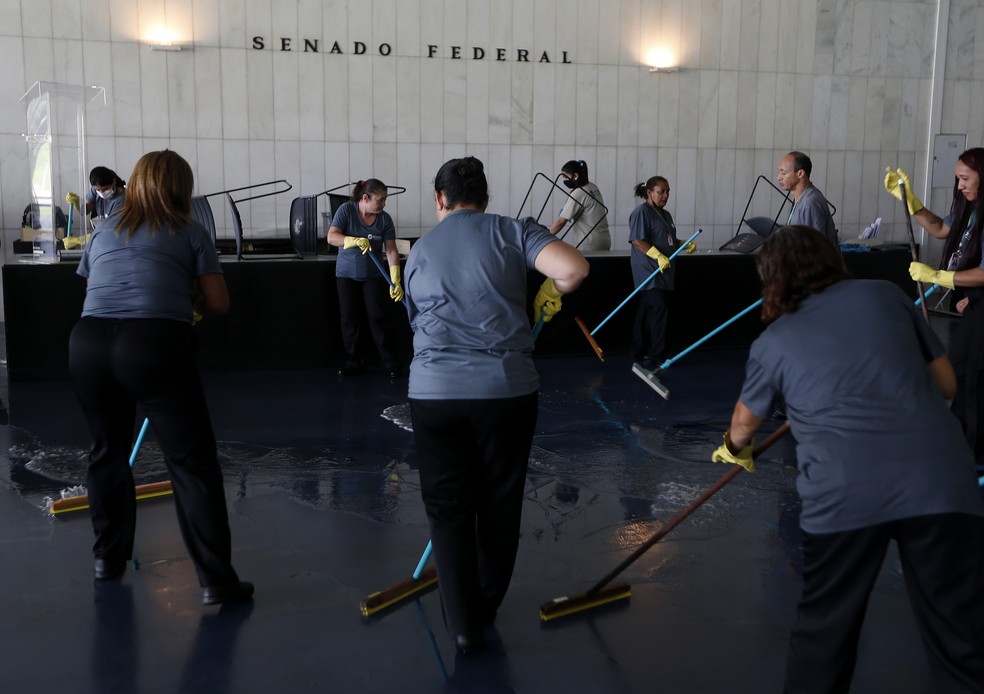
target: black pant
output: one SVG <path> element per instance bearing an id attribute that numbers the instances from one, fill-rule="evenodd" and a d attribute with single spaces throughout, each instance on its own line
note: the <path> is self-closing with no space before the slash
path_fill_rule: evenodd
<path id="1" fill-rule="evenodd" d="M 363 321 L 366 321 L 380 355 L 386 367 L 392 370 L 400 367 L 402 362 L 397 345 L 395 330 L 389 315 L 390 307 L 387 302 L 391 301 L 387 289 L 388 285 L 381 278 L 363 281 L 339 277 L 337 281 L 342 339 L 349 361 L 360 361 L 364 359 L 361 350 L 360 343 Z"/>
<path id="2" fill-rule="evenodd" d="M 633 337 L 633 351 L 635 359 L 649 358 L 655 361 L 660 362 L 666 358 L 668 321 L 672 291 L 663 289 L 652 289 L 640 292 Z"/>
<path id="3" fill-rule="evenodd" d="M 189 323 L 167 320 L 119 320 L 84 317 L 75 325 L 70 338 L 70 368 L 74 390 L 86 416 L 92 440 L 86 481 L 95 536 L 94 556 L 106 559 L 129 559 L 132 555 L 136 515 L 133 475 L 129 466 L 137 402 L 142 406 L 164 455 L 173 487 L 179 527 L 202 586 L 228 584 L 239 580 L 231 564 L 231 542 L 222 474 L 217 459 L 216 445 L 201 381 L 193 357 L 198 342 Z"/>
<path id="4" fill-rule="evenodd" d="M 868 600 L 885 557 L 890 539 L 896 539 L 910 601 L 939 692 L 984 693 L 984 518 L 963 514 L 941 514 L 910 518 L 853 531 L 819 535 L 804 534 L 804 586 L 796 624 L 790 637 L 785 692 L 847 693 L 855 666 L 857 645 Z"/>
<path id="5" fill-rule="evenodd" d="M 422 496 L 426 508 L 447 625 L 453 635 L 476 635 L 492 620 L 507 591 L 513 571 L 519 541 L 523 494 L 538 405 L 538 393 L 515 398 L 484 400 L 410 400 Z"/>
<path id="6" fill-rule="evenodd" d="M 972 297 L 962 316 L 958 321 L 951 337 L 949 357 L 954 367 L 957 379 L 957 389 L 951 404 L 951 410 L 961 422 L 966 438 L 974 453 L 978 465 L 984 464 L 984 300 Z"/>

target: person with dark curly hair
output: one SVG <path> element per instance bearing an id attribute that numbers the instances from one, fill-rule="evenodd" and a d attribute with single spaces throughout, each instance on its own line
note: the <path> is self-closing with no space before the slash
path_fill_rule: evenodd
<path id="1" fill-rule="evenodd" d="M 712 461 L 738 464 L 753 472 L 754 437 L 777 395 L 783 395 L 796 446 L 803 541 L 803 591 L 788 647 L 786 692 L 846 692 L 850 688 L 866 606 L 892 539 L 896 542 L 909 596 L 939 691 L 982 692 L 984 673 L 984 504 L 979 493 L 973 457 L 946 402 L 955 390 L 955 375 L 941 343 L 902 290 L 886 280 L 850 280 L 838 249 L 812 227 L 787 226 L 770 235 L 762 246 L 757 267 L 763 286 L 763 319 L 769 324 L 750 349 L 744 383 L 723 443 L 713 454 Z"/>

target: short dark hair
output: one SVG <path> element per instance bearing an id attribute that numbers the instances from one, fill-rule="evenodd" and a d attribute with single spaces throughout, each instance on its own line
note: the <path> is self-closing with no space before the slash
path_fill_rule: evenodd
<path id="1" fill-rule="evenodd" d="M 762 319 L 769 323 L 785 313 L 793 313 L 802 300 L 812 294 L 818 293 L 837 282 L 850 277 L 838 248 L 825 236 L 814 228 L 802 225 L 785 226 L 769 235 L 761 247 L 757 263 L 757 270 L 763 285 L 763 298 Z"/>
<path id="2" fill-rule="evenodd" d="M 793 159 L 793 172 L 802 170 L 805 171 L 806 176 L 810 177 L 812 170 L 812 162 L 809 156 L 802 152 L 798 151 L 790 151 L 787 156 L 791 156 Z"/>
<path id="3" fill-rule="evenodd" d="M 125 182 L 117 175 L 115 171 L 103 166 L 97 166 L 90 171 L 89 178 L 90 185 L 108 186 L 114 184 L 120 188 L 125 187 Z"/>
<path id="4" fill-rule="evenodd" d="M 450 160 L 441 166 L 434 180 L 435 191 L 443 195 L 447 208 L 452 208 L 460 204 L 484 207 L 488 202 L 489 196 L 487 179 L 485 175 L 483 163 L 477 158 L 469 156 Z"/>

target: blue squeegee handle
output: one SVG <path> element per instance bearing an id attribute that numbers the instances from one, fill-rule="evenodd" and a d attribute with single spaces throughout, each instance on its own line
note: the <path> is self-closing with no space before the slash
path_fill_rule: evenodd
<path id="1" fill-rule="evenodd" d="M 420 577 L 432 553 L 432 542 L 429 541 L 421 557 L 417 566 L 412 575 L 414 580 L 419 580 Z"/>
<path id="2" fill-rule="evenodd" d="M 701 345 L 709 339 L 744 316 L 762 305 L 764 300 L 760 299 L 755 302 L 719 326 L 687 348 L 675 356 L 665 361 L 660 367 L 660 369 L 665 369 L 687 354 Z"/>
<path id="3" fill-rule="evenodd" d="M 149 426 L 149 419 L 145 418 L 139 432 L 131 453 L 129 460 L 129 467 L 133 467 L 136 459 Z"/>
<path id="4" fill-rule="evenodd" d="M 611 312 L 590 334 L 592 336 L 599 330 L 622 308 L 655 277 L 662 272 L 662 268 L 657 268 L 652 274 L 630 293 L 628 297 Z M 682 243 L 678 249 L 669 257 L 670 262 L 693 241 L 696 237 L 702 233 L 702 229 L 698 229 L 686 242 Z"/>
<path id="5" fill-rule="evenodd" d="M 370 250 L 367 254 L 372 260 L 381 274 L 387 282 L 391 288 L 396 286 L 392 281 L 389 275 L 373 252 Z M 402 302 L 409 312 L 409 308 L 405 296 Z"/>
<path id="6" fill-rule="evenodd" d="M 915 306 L 918 307 L 922 304 L 925 297 L 928 297 L 941 286 L 938 284 L 933 284 L 932 286 L 925 290 L 921 296 L 915 300 Z"/>

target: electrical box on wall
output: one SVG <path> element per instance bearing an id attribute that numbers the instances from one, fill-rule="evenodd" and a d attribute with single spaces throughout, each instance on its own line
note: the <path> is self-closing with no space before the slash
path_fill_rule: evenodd
<path id="1" fill-rule="evenodd" d="M 960 154 L 966 150 L 966 142 L 967 136 L 963 134 L 939 134 L 934 137 L 932 187 L 937 188 L 952 188 L 954 180 L 954 170 Z"/>

